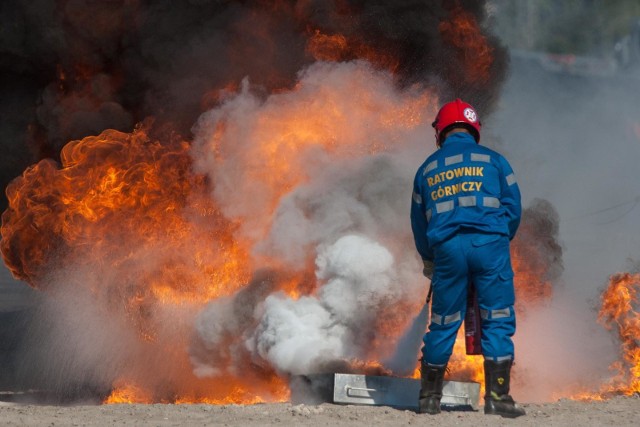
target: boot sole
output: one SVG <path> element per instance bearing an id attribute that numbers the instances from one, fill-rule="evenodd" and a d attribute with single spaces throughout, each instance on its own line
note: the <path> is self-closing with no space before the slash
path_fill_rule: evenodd
<path id="1" fill-rule="evenodd" d="M 484 414 L 487 415 L 497 415 L 506 418 L 517 418 L 517 417 L 526 415 L 526 412 L 521 412 L 516 413 L 512 412 L 505 412 L 493 410 L 486 410 L 485 408 Z"/>
<path id="2" fill-rule="evenodd" d="M 526 413 L 520 413 L 516 414 L 506 413 L 486 412 L 485 411 L 485 415 L 496 415 L 500 416 L 504 418 L 511 418 L 509 419 L 515 418 L 526 415 Z"/>

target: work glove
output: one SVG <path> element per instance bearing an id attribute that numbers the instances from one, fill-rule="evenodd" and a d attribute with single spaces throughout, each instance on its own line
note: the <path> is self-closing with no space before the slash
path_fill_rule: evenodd
<path id="1" fill-rule="evenodd" d="M 433 261 L 425 260 L 423 258 L 423 275 L 427 278 L 431 280 L 433 275 L 434 267 L 435 267 Z"/>

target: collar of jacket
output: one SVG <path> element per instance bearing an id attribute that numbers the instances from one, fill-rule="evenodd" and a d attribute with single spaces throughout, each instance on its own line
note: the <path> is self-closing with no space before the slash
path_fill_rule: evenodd
<path id="1" fill-rule="evenodd" d="M 454 143 L 467 143 L 476 144 L 475 138 L 470 134 L 463 132 L 456 132 L 456 133 L 449 135 L 445 140 L 442 145 L 443 146 Z"/>

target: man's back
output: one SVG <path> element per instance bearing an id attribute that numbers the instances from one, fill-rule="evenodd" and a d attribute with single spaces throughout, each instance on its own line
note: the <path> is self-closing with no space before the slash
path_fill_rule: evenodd
<path id="1" fill-rule="evenodd" d="M 416 175 L 414 189 L 422 203 L 422 209 L 412 211 L 412 217 L 418 214 L 424 214 L 428 223 L 426 233 L 430 247 L 447 239 L 462 228 L 490 234 L 501 234 L 512 238 L 517 228 L 520 215 L 520 195 L 513 172 L 507 161 L 498 153 L 486 147 L 477 145 L 472 135 L 465 133 L 454 133 L 445 140 L 441 148 L 429 157 L 419 169 Z"/>

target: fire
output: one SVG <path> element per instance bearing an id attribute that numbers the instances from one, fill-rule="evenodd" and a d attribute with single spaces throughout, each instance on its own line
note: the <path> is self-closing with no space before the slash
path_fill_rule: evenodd
<path id="1" fill-rule="evenodd" d="M 609 285 L 602 295 L 602 306 L 599 313 L 599 320 L 607 329 L 615 331 L 621 343 L 621 361 L 615 363 L 609 368 L 617 374 L 612 380 L 607 391 L 629 395 L 640 392 L 640 315 L 638 295 L 640 291 L 640 274 L 622 273 L 611 276 Z"/>
<path id="2" fill-rule="evenodd" d="M 494 59 L 493 56 L 493 49 L 489 43 L 487 37 L 483 35 L 480 27 L 475 17 L 465 10 L 458 4 L 451 12 L 451 16 L 449 20 L 442 21 L 438 28 L 443 38 L 451 45 L 455 48 L 456 52 L 460 57 L 465 68 L 463 75 L 464 81 L 471 84 L 479 84 L 486 83 L 490 78 Z"/>
<path id="3" fill-rule="evenodd" d="M 208 9 L 225 10 L 214 20 L 231 22 L 215 45 L 227 45 L 229 53 L 215 52 L 199 40 L 213 34 L 208 19 L 193 20 L 198 40 L 182 38 L 172 53 L 187 51 L 189 55 L 169 56 L 172 68 L 178 62 L 198 63 L 198 49 L 217 60 L 200 72 L 179 77 L 202 81 L 203 95 L 195 97 L 198 113 L 208 110 L 200 120 L 212 125 L 199 145 L 174 134 L 167 123 L 154 123 L 150 117 L 131 132 L 85 128 L 106 118 L 112 126 L 131 130 L 135 114 L 146 114 L 147 96 L 174 101 L 178 98 L 158 96 L 166 89 L 169 94 L 189 84 L 162 86 L 170 75 L 148 49 L 161 41 L 145 37 L 144 18 L 120 19 L 121 7 L 107 17 L 89 12 L 75 18 L 64 15 L 67 40 L 77 40 L 80 55 L 64 52 L 65 63 L 57 66 L 56 80 L 43 89 L 41 114 L 55 125 L 45 130 L 33 129 L 34 138 L 70 141 L 60 152 L 60 163 L 44 159 L 7 186 L 9 209 L 3 213 L 0 246 L 5 263 L 16 277 L 47 293 L 55 294 L 62 282 L 74 294 L 88 293 L 101 316 L 101 328 L 121 331 L 113 351 L 103 357 L 110 394 L 105 403 L 252 403 L 289 400 L 287 376 L 247 349 L 265 298 L 275 294 L 296 302 L 317 296 L 322 284 L 315 275 L 314 255 L 319 238 L 293 248 L 303 260 L 295 265 L 264 246 L 280 206 L 299 189 L 312 184 L 316 171 L 407 148 L 412 137 L 423 144 L 437 103 L 434 91 L 414 82 L 443 81 L 445 90 L 469 91 L 479 100 L 491 96 L 501 67 L 498 47 L 485 34 L 475 16 L 456 2 L 395 10 L 415 20 L 401 19 L 402 28 L 382 19 L 383 6 L 329 1 L 326 8 L 307 2 L 258 2 L 222 3 Z M 591 398 L 640 392 L 638 274 L 614 275 L 603 299 L 600 321 L 619 335 L 623 359 L 610 367 L 616 375 L 608 386 Z M 556 271 L 547 270 L 555 251 L 530 245 L 541 224 L 524 221 L 512 250 L 519 315 L 551 298 Z M 346 359 L 343 369 L 370 374 L 390 374 L 378 361 L 407 324 L 407 317 L 419 311 L 416 291 L 403 299 L 383 303 L 360 340 L 362 359 Z M 215 318 L 208 333 L 219 335 L 215 369 L 195 369 L 193 352 L 213 350 L 194 346 L 196 315 L 208 306 L 245 315 Z M 482 357 L 466 356 L 461 330 L 450 366 L 452 378 L 483 382 Z M 392 248 L 401 237 L 394 224 L 380 240 Z M 148 80 L 156 92 L 121 93 Z M 357 211 L 365 198 L 388 195 L 378 188 L 352 203 Z M 300 221 L 311 219 L 315 205 L 302 205 Z M 164 116 L 192 125 L 194 118 L 187 113 Z M 249 95 L 254 80 L 272 95 Z M 94 44 L 112 52 L 105 57 L 90 51 Z M 231 120 L 238 109 L 250 111 L 242 120 Z M 360 221 L 381 222 L 388 218 L 386 213 Z M 421 49 L 439 41 L 438 53 Z M 437 29 L 441 40 L 430 40 L 431 28 Z M 441 21 L 434 24 L 428 15 L 435 10 Z M 109 33 L 108 43 L 100 43 L 100 32 Z M 118 50 L 126 50 L 130 58 L 115 57 Z M 406 87 L 393 91 L 396 77 Z M 640 138 L 640 127 L 636 122 L 631 130 Z M 135 50 L 146 52 L 147 58 L 135 57 Z M 162 108 L 182 110 L 171 102 Z M 51 147 L 41 153 L 57 156 Z M 131 78 L 139 65 L 143 72 Z M 295 50 L 290 58 L 282 50 Z M 248 199 L 254 204 L 242 209 Z"/>
<path id="4" fill-rule="evenodd" d="M 516 293 L 516 303 L 518 312 L 525 312 L 536 304 L 544 303 L 551 300 L 553 292 L 552 284 L 550 280 L 544 280 L 545 272 L 542 262 L 538 253 L 526 245 L 514 244 L 512 251 L 512 262 L 515 273 L 514 282 Z"/>
<path id="5" fill-rule="evenodd" d="M 262 104 L 249 97 L 246 81 L 234 95 L 232 86 L 227 88 L 230 110 L 216 109 L 204 120 L 212 126 L 197 146 L 148 121 L 129 134 L 112 130 L 66 144 L 61 154 L 61 165 L 47 159 L 30 168 L 7 188 L 11 208 L 3 214 L 2 251 L 6 263 L 16 276 L 45 291 L 52 285 L 48 275 L 57 271 L 87 271 L 77 286 L 86 286 L 110 314 L 136 331 L 131 356 L 135 361 L 120 372 L 106 403 L 139 402 L 247 403 L 288 400 L 289 394 L 285 377 L 270 367 L 254 364 L 245 352 L 235 362 L 229 349 L 219 355 L 220 370 L 214 379 L 195 377 L 187 353 L 194 315 L 207 303 L 235 296 L 247 288 L 257 267 L 268 266 L 277 271 L 265 294 L 280 292 L 294 300 L 316 293 L 318 286 L 313 258 L 306 259 L 303 269 L 287 271 L 287 263 L 269 254 L 253 257 L 252 252 L 266 237 L 279 204 L 292 190 L 310 182 L 306 161 L 314 156 L 331 161 L 360 158 L 399 149 L 404 142 L 398 135 L 427 123 L 437 102 L 430 92 L 410 90 L 403 99 L 384 94 L 385 87 L 367 84 L 373 70 L 362 62 L 340 67 L 320 63 L 312 70 L 334 78 L 332 73 L 343 73 L 336 89 L 312 78 L 300 82 L 289 91 L 273 95 Z M 351 359 L 343 365 L 348 371 L 375 374 L 389 374 L 375 359 L 375 349 L 387 348 L 406 324 L 406 313 L 417 312 L 414 301 L 381 306 L 372 324 L 377 334 L 369 340 L 373 358 Z M 465 357 L 460 343 L 451 364 L 452 376 L 482 382 L 482 357 Z M 537 278 L 545 275 L 543 263 L 518 262 L 516 255 L 514 264 L 519 290 L 540 285 Z M 230 118 L 236 102 L 256 102 L 242 129 Z M 220 346 L 238 349 L 244 346 L 243 330 L 228 330 Z M 242 200 L 225 197 L 258 198 L 257 210 L 240 211 Z M 383 140 L 367 136 L 369 127 L 396 137 Z M 245 142 L 232 136 L 249 133 L 249 144 L 238 150 L 237 145 Z M 228 182 L 242 166 L 240 179 Z M 212 170 L 216 173 L 203 175 L 202 170 Z M 244 328 L 256 320 L 247 319 Z"/>
<path id="6" fill-rule="evenodd" d="M 484 361 L 483 357 L 479 355 L 467 355 L 465 352 L 465 338 L 463 329 L 462 327 L 459 331 L 457 336 L 453 354 L 449 364 L 450 368 L 449 375 L 453 378 L 467 381 L 471 381 L 480 383 L 481 389 L 481 395 L 484 395 L 484 369 L 483 365 Z"/>
<path id="7" fill-rule="evenodd" d="M 316 29 L 310 37 L 306 47 L 307 52 L 316 60 L 325 61 L 334 61 L 338 62 L 356 59 L 357 58 L 364 59 L 379 67 L 389 70 L 394 71 L 400 66 L 396 57 L 392 55 L 383 53 L 379 51 L 359 40 L 349 39 L 344 34 L 326 34 Z"/>
<path id="8" fill-rule="evenodd" d="M 484 358 L 480 355 L 467 355 L 465 352 L 465 342 L 464 329 L 461 327 L 456 337 L 453 354 L 447 366 L 447 373 L 445 379 L 459 381 L 468 381 L 480 383 L 480 395 L 483 396 L 485 387 L 484 378 Z M 421 378 L 420 367 L 418 363 L 411 376 L 411 377 L 417 379 Z"/>
<path id="9" fill-rule="evenodd" d="M 123 383 L 115 383 L 113 392 L 105 399 L 104 403 L 108 404 L 131 403 L 153 403 L 152 397 L 149 393 L 137 386 L 130 383 L 125 382 Z"/>
<path id="10" fill-rule="evenodd" d="M 70 142 L 61 151 L 61 169 L 52 161 L 45 160 L 30 168 L 6 189 L 12 208 L 3 213 L 2 250 L 6 263 L 15 276 L 37 287 L 46 286 L 43 276 L 57 251 L 65 253 L 64 257 L 55 261 L 63 265 L 93 265 L 96 259 L 102 259 L 100 267 L 105 270 L 134 262 L 142 251 L 157 251 L 158 242 L 163 241 L 164 249 L 156 255 L 164 260 L 158 268 L 162 271 L 142 269 L 137 272 L 145 285 L 132 290 L 130 279 L 121 276 L 121 282 L 128 287 L 119 291 L 138 301 L 150 299 L 174 299 L 178 301 L 205 301 L 234 291 L 218 286 L 222 282 L 238 283 L 248 279 L 250 264 L 242 261 L 246 250 L 238 239 L 232 238 L 233 225 L 224 219 L 206 198 L 189 195 L 205 186 L 203 179 L 190 175 L 187 143 L 179 141 L 162 144 L 148 136 L 148 126 L 142 126 L 131 134 L 109 130 L 98 136 Z M 213 227 L 186 220 L 184 214 L 186 209 L 195 218 L 206 218 Z M 204 243 L 188 251 L 187 237 L 196 235 Z M 191 254 L 184 260 L 175 254 Z"/>
<path id="11" fill-rule="evenodd" d="M 341 60 L 348 48 L 348 42 L 345 36 L 340 34 L 330 35 L 323 34 L 318 30 L 316 30 L 313 36 L 308 40 L 307 49 L 316 60 L 335 61 Z"/>
<path id="12" fill-rule="evenodd" d="M 558 232 L 559 216 L 551 204 L 542 200 L 535 200 L 528 209 L 523 210 L 522 220 L 517 234 L 512 243 L 511 252 L 512 263 L 515 273 L 516 308 L 518 313 L 525 315 L 527 310 L 550 301 L 553 295 L 552 282 L 559 277 L 562 271 L 562 251 L 558 243 Z"/>
<path id="13" fill-rule="evenodd" d="M 419 138 L 422 145 L 437 103 L 433 88 L 414 84 L 422 63 L 412 42 L 407 50 L 403 34 L 360 35 L 355 28 L 369 29 L 368 16 L 354 23 L 355 8 L 338 1 L 326 27 L 304 3 L 294 8 L 285 2 L 259 2 L 259 8 L 249 12 L 227 32 L 243 35 L 227 41 L 231 52 L 224 58 L 252 77 L 208 84 L 198 103 L 203 111 L 192 142 L 176 135 L 167 124 L 146 120 L 129 133 L 110 130 L 69 142 L 60 152 L 60 164 L 46 159 L 33 166 L 8 186 L 9 209 L 2 214 L 1 253 L 14 276 L 47 293 L 62 285 L 90 294 L 109 327 L 122 328 L 125 343 L 114 356 L 120 365 L 109 374 L 111 393 L 105 403 L 252 403 L 288 400 L 287 373 L 267 364 L 247 348 L 264 300 L 275 293 L 295 301 L 317 296 L 321 284 L 315 275 L 314 252 L 320 238 L 295 248 L 302 260 L 297 266 L 261 246 L 269 237 L 277 211 L 296 190 L 310 184 L 317 171 L 404 149 Z M 63 107 L 59 123 L 66 129 L 76 130 L 71 111 L 113 108 L 124 77 L 120 71 L 107 75 L 87 65 L 59 67 L 58 81 L 49 94 Z M 438 28 L 447 48 L 453 49 L 463 67 L 452 81 L 482 86 L 491 79 L 494 52 L 473 15 L 456 6 Z M 382 304 L 363 339 L 362 359 L 349 358 L 344 369 L 365 373 L 389 374 L 378 361 L 406 324 L 407 313 L 418 312 L 414 295 Z M 522 245 L 516 247 L 514 258 L 519 299 L 549 298 L 551 284 L 537 280 L 545 274 L 543 262 L 535 263 Z M 297 69 L 275 71 L 282 55 L 273 37 L 289 21 L 303 31 L 300 57 L 316 62 L 300 71 L 296 85 L 289 78 Z M 196 315 L 206 307 L 245 315 L 215 318 L 208 333 L 217 336 L 216 366 L 194 369 L 194 353 L 212 351 L 206 344 L 194 345 Z M 452 364 L 453 374 L 482 382 L 482 357 L 462 357 L 459 343 Z M 264 58 L 261 76 L 246 71 L 247 58 Z M 268 96 L 251 95 L 251 78 L 274 92 Z M 129 113 L 117 110 L 125 129 L 132 119 Z M 398 77 L 401 60 L 409 63 L 405 76 Z M 394 227 L 382 240 L 394 240 L 398 232 Z M 386 196 L 376 189 L 360 198 Z M 303 215 L 307 220 L 313 207 L 304 206 Z M 242 110 L 242 120 L 232 120 Z M 231 77 L 230 69 L 219 74 Z"/>
<path id="14" fill-rule="evenodd" d="M 3 214 L 2 251 L 5 261 L 16 277 L 46 291 L 50 285 L 49 274 L 66 270 L 91 272 L 82 283 L 113 316 L 118 316 L 135 330 L 136 340 L 131 355 L 136 359 L 113 383 L 113 392 L 104 402 L 247 403 L 288 400 L 289 394 L 285 377 L 269 367 L 253 364 L 248 356 L 232 364 L 230 352 L 220 354 L 221 371 L 215 380 L 195 377 L 186 354 L 194 314 L 209 302 L 231 297 L 246 288 L 258 266 L 252 251 L 266 238 L 273 216 L 281 202 L 292 190 L 310 182 L 306 161 L 316 155 L 334 161 L 359 158 L 392 151 L 404 143 L 400 137 L 384 140 L 367 137 L 369 126 L 396 136 L 427 123 L 437 102 L 429 91 L 412 91 L 402 100 L 383 95 L 384 87 L 368 86 L 371 69 L 363 63 L 352 63 L 336 89 L 312 78 L 266 100 L 241 126 L 229 119 L 233 110 L 214 109 L 207 122 L 212 126 L 199 146 L 189 143 L 147 120 L 130 134 L 111 130 L 67 144 L 61 152 L 61 165 L 47 159 L 30 168 L 7 188 L 11 208 Z M 265 253 L 259 260 L 278 272 L 268 292 L 281 292 L 294 300 L 315 293 L 318 286 L 312 257 L 301 270 L 287 271 L 287 263 Z M 545 276 L 544 262 L 532 262 L 524 244 L 515 243 L 514 261 L 519 299 L 548 298 L 551 285 L 538 279 Z M 369 344 L 372 349 L 386 348 L 406 323 L 406 312 L 418 312 L 414 301 L 381 307 L 373 323 L 377 332 Z M 483 382 L 482 358 L 463 355 L 463 336 L 450 365 L 454 377 Z M 389 374 L 375 359 L 346 361 L 345 369 L 360 373 Z M 241 348 L 245 339 L 241 331 L 228 331 L 223 341 L 224 348 Z M 241 199 L 224 200 L 236 194 L 244 198 L 259 196 L 258 210 L 237 211 Z M 249 95 L 246 81 L 233 95 L 234 86 L 227 87 L 230 108 Z M 236 132 L 249 134 L 249 144 L 238 150 Z M 331 76 L 339 68 L 321 63 L 314 68 Z M 241 179 L 227 183 L 239 167 L 243 167 Z M 244 372 L 236 372 L 238 362 L 245 367 Z M 163 378 L 157 378 L 156 371 L 165 371 Z M 205 169 L 218 173 L 203 175 Z M 538 286 L 548 290 L 539 295 Z"/>
<path id="15" fill-rule="evenodd" d="M 609 370 L 612 374 L 609 380 L 600 386 L 599 390 L 582 390 L 574 392 L 570 397 L 575 400 L 594 401 L 604 400 L 616 395 L 629 395 L 640 394 L 640 316 L 638 295 L 640 291 L 640 273 L 618 273 L 611 276 L 607 287 L 601 295 L 601 306 L 598 316 L 599 322 L 607 329 L 615 333 L 620 343 L 620 359 L 614 362 L 609 366 Z"/>
<path id="16" fill-rule="evenodd" d="M 190 390 L 179 396 L 171 398 L 165 398 L 154 396 L 153 392 L 131 383 L 131 380 L 121 380 L 114 383 L 114 389 L 109 396 L 105 399 L 103 403 L 108 404 L 149 404 L 157 402 L 163 403 L 182 404 L 210 404 L 214 405 L 235 404 L 255 404 L 271 402 L 287 402 L 290 398 L 290 393 L 286 382 L 276 377 L 274 379 L 272 394 L 268 396 L 262 396 L 256 393 L 253 389 L 239 385 L 235 385 L 225 392 L 223 397 L 214 397 L 201 394 L 194 390 Z"/>
<path id="17" fill-rule="evenodd" d="M 233 363 L 231 352 L 220 352 L 220 370 L 213 379 L 195 376 L 188 355 L 195 314 L 206 304 L 237 295 L 250 283 L 257 267 L 269 267 L 277 271 L 266 292 L 280 292 L 295 300 L 314 293 L 318 286 L 312 257 L 300 271 L 286 271 L 286 264 L 266 253 L 258 266 L 251 252 L 264 239 L 275 211 L 287 193 L 309 181 L 306 161 L 316 155 L 325 160 L 356 159 L 394 150 L 403 144 L 402 133 L 425 124 L 436 101 L 429 91 L 409 90 L 406 96 L 395 98 L 384 94 L 391 78 L 374 75 L 384 86 L 370 86 L 371 73 L 379 73 L 362 62 L 339 68 L 320 63 L 319 71 L 342 73 L 343 87 L 325 88 L 320 81 L 302 83 L 265 101 L 249 125 L 251 144 L 242 150 L 236 150 L 237 139 L 230 138 L 235 125 L 224 117 L 216 121 L 203 146 L 195 146 L 149 120 L 130 133 L 111 130 L 66 144 L 61 153 L 61 163 L 46 159 L 28 169 L 6 189 L 11 206 L 2 216 L 2 251 L 5 262 L 15 276 L 44 291 L 55 291 L 59 284 L 54 278 L 61 274 L 68 278 L 68 284 L 93 295 L 92 299 L 110 319 L 109 323 L 133 332 L 124 351 L 107 403 L 138 402 L 175 402 L 244 403 L 288 400 L 287 378 L 266 365 L 254 364 L 244 348 L 243 330 L 227 333 L 222 346 L 239 349 L 241 357 Z M 221 205 L 220 199 L 230 194 L 259 196 L 259 209 L 246 216 L 236 211 L 234 202 Z M 404 320 L 390 306 L 382 311 L 377 324 L 392 327 L 386 332 L 381 332 L 376 347 L 394 336 Z M 235 192 L 218 195 L 230 173 L 244 167 L 242 179 L 231 184 Z M 208 159 L 220 176 L 200 174 L 193 158 Z M 375 360 L 368 363 L 353 361 L 348 364 L 355 371 L 382 372 Z M 366 137 L 369 125 L 394 137 L 383 139 Z M 246 84 L 229 98 L 248 96 Z M 243 327 L 250 328 L 255 320 L 249 317 Z M 246 234 L 247 223 L 256 225 Z"/>

